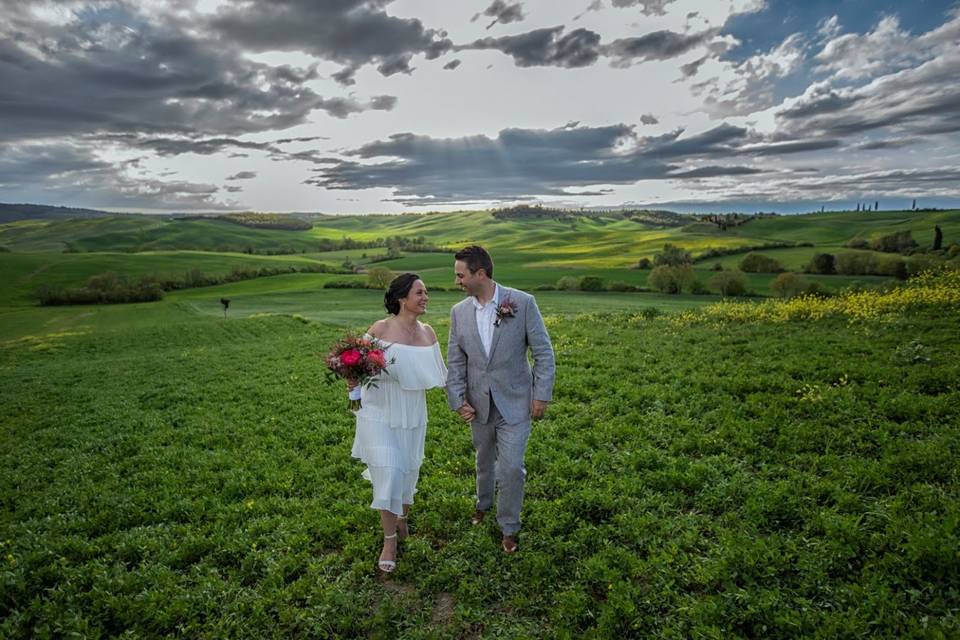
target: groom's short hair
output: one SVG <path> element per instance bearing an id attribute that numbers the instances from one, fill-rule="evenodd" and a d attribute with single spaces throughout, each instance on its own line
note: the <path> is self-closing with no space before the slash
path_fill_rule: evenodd
<path id="1" fill-rule="evenodd" d="M 491 256 L 482 246 L 476 245 L 471 245 L 462 249 L 455 254 L 455 259 L 464 262 L 471 274 L 476 273 L 481 267 L 485 270 L 487 277 L 493 278 L 493 262 Z"/>

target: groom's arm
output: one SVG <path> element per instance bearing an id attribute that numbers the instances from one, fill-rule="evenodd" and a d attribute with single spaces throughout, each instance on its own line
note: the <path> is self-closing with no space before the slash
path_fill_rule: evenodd
<path id="1" fill-rule="evenodd" d="M 467 356 L 459 344 L 458 332 L 459 328 L 456 321 L 455 309 L 451 309 L 450 325 L 447 352 L 447 364 L 448 372 L 446 384 L 446 390 L 449 407 L 455 412 L 466 403 L 466 374 Z"/>
<path id="2" fill-rule="evenodd" d="M 555 375 L 555 357 L 551 342 L 535 299 L 531 296 L 526 314 L 526 337 L 534 360 L 533 373 L 533 399 L 543 403 L 551 401 Z"/>

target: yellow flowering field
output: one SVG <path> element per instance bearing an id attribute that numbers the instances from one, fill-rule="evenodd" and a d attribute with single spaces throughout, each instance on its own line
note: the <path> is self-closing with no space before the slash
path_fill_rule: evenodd
<path id="1" fill-rule="evenodd" d="M 827 298 L 808 295 L 803 295 L 784 300 L 767 300 L 760 303 L 736 301 L 726 301 L 693 311 L 687 311 L 673 316 L 673 322 L 682 326 L 699 323 L 724 322 L 785 322 L 795 320 L 815 320 L 828 317 L 845 316 L 852 322 L 891 319 L 910 311 L 927 308 L 960 309 L 960 271 L 950 270 L 923 273 L 900 286 L 887 290 L 851 291 Z"/>

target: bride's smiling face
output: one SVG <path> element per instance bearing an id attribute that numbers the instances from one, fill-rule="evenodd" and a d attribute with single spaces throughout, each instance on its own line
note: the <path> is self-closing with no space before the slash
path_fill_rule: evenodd
<path id="1" fill-rule="evenodd" d="M 419 279 L 413 283 L 407 296 L 400 300 L 401 308 L 410 312 L 416 315 L 421 315 L 426 312 L 427 305 L 429 298 L 425 284 Z"/>

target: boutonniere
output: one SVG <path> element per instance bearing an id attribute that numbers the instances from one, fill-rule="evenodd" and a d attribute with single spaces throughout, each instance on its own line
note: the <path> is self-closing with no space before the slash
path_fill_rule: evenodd
<path id="1" fill-rule="evenodd" d="M 496 319 L 494 322 L 494 326 L 499 326 L 504 318 L 510 318 L 516 316 L 517 305 L 508 299 L 506 299 L 497 307 L 496 314 Z"/>

